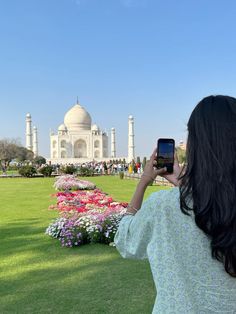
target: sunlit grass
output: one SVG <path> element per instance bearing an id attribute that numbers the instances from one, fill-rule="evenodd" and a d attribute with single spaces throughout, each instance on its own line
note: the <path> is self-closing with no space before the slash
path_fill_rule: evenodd
<path id="1" fill-rule="evenodd" d="M 154 302 L 155 291 L 148 263 L 144 261 L 125 260 L 120 257 L 115 248 L 104 245 L 87 245 L 74 249 L 61 248 L 59 241 L 49 238 L 44 232 L 50 221 L 57 216 L 56 212 L 48 210 L 48 206 L 56 201 L 50 195 L 55 192 L 52 187 L 54 179 L 50 178 L 18 179 L 5 178 L 0 180 L 0 189 L 1 201 L 0 205 L 1 259 L 0 265 L 1 269 L 1 289 L 0 313 L 108 313 L 150 313 Z M 119 201 L 129 201 L 137 181 L 121 180 L 117 177 L 94 177 L 89 179 L 99 187 Z M 158 188 L 153 186 L 148 188 L 147 194 Z"/>

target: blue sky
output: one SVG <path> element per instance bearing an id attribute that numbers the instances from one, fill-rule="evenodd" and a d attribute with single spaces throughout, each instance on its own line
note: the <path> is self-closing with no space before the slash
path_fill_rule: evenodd
<path id="1" fill-rule="evenodd" d="M 102 129 L 109 131 L 111 127 L 116 127 L 117 147 L 118 156 L 127 156 L 127 143 L 128 117 L 131 113 L 135 119 L 135 137 L 136 155 L 149 156 L 159 137 L 172 137 L 177 141 L 186 139 L 186 124 L 191 111 L 200 99 L 210 94 L 227 94 L 236 96 L 236 47 L 235 32 L 236 0 L 93 0 L 8 0 L 0 2 L 0 107 L 1 111 L 0 138 L 20 138 L 25 145 L 25 116 L 27 112 L 31 113 L 34 125 L 38 126 L 40 155 L 49 156 L 49 128 L 55 130 L 63 122 L 64 114 L 76 101 L 77 96 L 92 118 Z"/>

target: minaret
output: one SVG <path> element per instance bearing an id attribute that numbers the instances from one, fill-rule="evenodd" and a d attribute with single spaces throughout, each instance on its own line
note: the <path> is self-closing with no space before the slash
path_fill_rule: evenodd
<path id="1" fill-rule="evenodd" d="M 116 156 L 116 147 L 115 132 L 115 128 L 112 128 L 111 131 L 111 158 L 115 158 Z"/>
<path id="2" fill-rule="evenodd" d="M 130 162 L 135 158 L 135 154 L 134 137 L 134 119 L 132 115 L 129 116 L 128 125 L 128 162 Z"/>
<path id="3" fill-rule="evenodd" d="M 37 128 L 35 125 L 33 128 L 33 149 L 34 157 L 38 156 L 38 137 Z"/>
<path id="4" fill-rule="evenodd" d="M 26 147 L 27 149 L 32 151 L 33 147 L 32 142 L 32 127 L 31 123 L 32 125 L 31 115 L 28 113 L 26 116 Z"/>

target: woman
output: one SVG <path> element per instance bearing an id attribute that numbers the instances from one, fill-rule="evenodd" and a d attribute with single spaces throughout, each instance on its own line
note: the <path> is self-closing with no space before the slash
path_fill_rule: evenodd
<path id="1" fill-rule="evenodd" d="M 236 313 L 236 99 L 228 96 L 210 96 L 203 99 L 192 112 L 188 124 L 187 161 L 183 175 L 180 170 L 176 159 L 173 174 L 166 174 L 166 169 L 155 169 L 156 149 L 152 155 L 146 167 L 125 215 L 121 222 L 115 238 L 115 242 L 118 250 L 123 257 L 140 259 L 148 258 L 152 272 L 157 292 L 153 313 L 191 313 Z M 157 175 L 162 175 L 177 187 L 154 193 L 142 204 L 145 191 L 150 182 L 154 180 Z"/>

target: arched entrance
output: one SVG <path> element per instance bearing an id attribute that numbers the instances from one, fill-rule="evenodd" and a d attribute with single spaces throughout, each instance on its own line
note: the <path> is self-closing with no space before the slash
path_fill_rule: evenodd
<path id="1" fill-rule="evenodd" d="M 96 158 L 100 158 L 100 151 L 98 150 L 96 150 L 94 154 L 95 159 Z"/>
<path id="2" fill-rule="evenodd" d="M 74 145 L 74 157 L 77 158 L 87 158 L 87 145 L 85 141 L 81 139 L 80 139 L 76 141 Z"/>
<path id="3" fill-rule="evenodd" d="M 63 140 L 61 142 L 61 148 L 66 148 L 66 142 L 67 141 Z"/>
<path id="4" fill-rule="evenodd" d="M 100 144 L 99 140 L 96 140 L 94 143 L 94 147 L 97 148 L 99 148 Z"/>
<path id="5" fill-rule="evenodd" d="M 66 158 L 67 156 L 66 155 L 66 151 L 62 151 L 61 154 L 61 158 Z"/>

